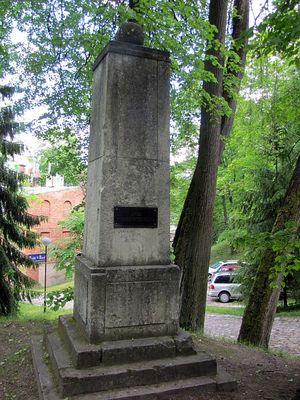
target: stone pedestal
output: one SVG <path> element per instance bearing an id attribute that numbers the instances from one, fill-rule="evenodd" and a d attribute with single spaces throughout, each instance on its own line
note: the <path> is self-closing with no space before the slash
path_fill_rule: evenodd
<path id="1" fill-rule="evenodd" d="M 175 335 L 178 330 L 178 301 L 180 272 L 178 267 L 169 264 L 169 62 L 168 53 L 129 43 L 113 41 L 109 43 L 95 62 L 94 75 L 87 194 L 83 253 L 76 260 L 74 317 L 83 328 L 90 342 L 98 343 L 104 340 L 113 340 L 152 336 Z"/>
<path id="2" fill-rule="evenodd" d="M 99 268 L 95 267 L 83 256 L 78 256 L 76 268 L 74 317 L 80 324 L 91 343 L 99 343 L 104 340 L 114 340 L 171 335 L 176 335 L 178 330 L 178 279 L 179 271 L 178 267 L 173 265 L 106 267 Z"/>
<path id="3" fill-rule="evenodd" d="M 180 269 L 169 263 L 169 64 L 168 53 L 144 47 L 138 44 L 143 35 L 135 23 L 129 23 L 122 28 L 118 36 L 124 41 L 111 41 L 97 59 L 94 68 L 94 75 L 84 240 L 83 252 L 76 258 L 75 282 L 74 315 L 60 317 L 58 332 L 48 335 L 44 341 L 39 337 L 33 338 L 32 346 L 33 360 L 38 381 L 41 399 L 55 400 L 65 398 L 77 400 L 140 399 L 196 399 L 201 391 L 232 390 L 236 383 L 229 377 L 218 371 L 215 359 L 205 354 L 196 352 L 190 336 L 178 330 Z M 44 353 L 49 354 L 50 364 L 45 362 Z M 130 43 L 130 35 L 137 29 L 137 34 Z"/>

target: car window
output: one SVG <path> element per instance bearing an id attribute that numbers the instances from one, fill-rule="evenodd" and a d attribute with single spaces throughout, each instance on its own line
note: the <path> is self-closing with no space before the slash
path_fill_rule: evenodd
<path id="1" fill-rule="evenodd" d="M 239 265 L 235 264 L 227 264 L 225 265 L 224 265 L 221 267 L 221 271 L 229 271 L 240 267 Z"/>
<path id="2" fill-rule="evenodd" d="M 209 267 L 212 269 L 216 269 L 223 263 L 221 262 L 217 262 Z"/>
<path id="3" fill-rule="evenodd" d="M 230 281 L 230 276 L 228 275 L 223 275 L 216 277 L 215 282 L 216 283 L 229 283 Z"/>

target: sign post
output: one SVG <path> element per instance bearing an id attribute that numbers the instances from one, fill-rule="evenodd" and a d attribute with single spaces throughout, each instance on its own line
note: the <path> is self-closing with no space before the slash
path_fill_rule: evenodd
<path id="1" fill-rule="evenodd" d="M 47 283 L 47 260 L 48 246 L 50 245 L 51 241 L 48 237 L 45 237 L 41 240 L 45 247 L 45 255 L 44 259 L 45 263 L 44 280 L 44 314 L 46 311 L 46 297 L 47 295 L 46 291 Z"/>

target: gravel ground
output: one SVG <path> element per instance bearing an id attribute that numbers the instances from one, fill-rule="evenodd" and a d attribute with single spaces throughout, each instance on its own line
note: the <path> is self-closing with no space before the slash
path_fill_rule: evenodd
<path id="1" fill-rule="evenodd" d="M 276 317 L 273 326 L 270 342 L 270 349 L 278 351 L 286 352 L 292 355 L 300 356 L 300 317 Z M 205 333 L 210 336 L 230 338 L 233 339 L 237 339 L 242 319 L 242 317 L 219 314 L 206 314 L 205 323 Z"/>
<path id="2" fill-rule="evenodd" d="M 300 361 L 296 359 L 281 357 L 249 347 L 209 337 L 195 337 L 194 341 L 199 350 L 203 350 L 213 355 L 217 360 L 219 365 L 231 374 L 237 381 L 237 391 L 233 393 L 202 393 L 196 400 L 300 400 Z M 56 328 L 56 323 L 37 321 L 10 321 L 0 323 L 0 400 L 38 400 L 37 386 L 34 378 L 30 349 L 30 338 L 32 334 L 48 332 Z M 216 324 L 217 320 L 212 315 L 211 319 Z M 228 322 L 229 318 L 222 318 Z M 188 400 L 186 397 L 181 400 Z"/>

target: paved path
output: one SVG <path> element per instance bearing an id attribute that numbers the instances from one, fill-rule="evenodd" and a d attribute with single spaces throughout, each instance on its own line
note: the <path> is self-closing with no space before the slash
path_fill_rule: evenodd
<path id="1" fill-rule="evenodd" d="M 270 349 L 280 351 L 287 352 L 293 355 L 300 356 L 300 317 L 277 317 L 274 322 L 270 342 Z M 219 314 L 212 314 L 206 313 L 205 322 L 205 333 L 211 336 L 230 338 L 236 340 L 238 335 L 242 319 L 242 317 Z M 218 305 L 228 307 L 235 307 L 239 304 L 232 302 L 225 304 L 220 303 L 212 299 L 208 298 L 208 304 L 216 306 Z M 39 296 L 31 301 L 35 304 L 43 304 L 43 296 Z M 66 304 L 65 308 L 73 308 L 73 301 L 71 301 Z"/>
<path id="2" fill-rule="evenodd" d="M 276 317 L 273 326 L 270 342 L 270 349 L 280 351 L 287 352 L 293 355 L 300 356 L 300 317 Z M 242 319 L 242 317 L 219 314 L 206 314 L 205 321 L 205 333 L 211 336 L 216 336 L 237 339 Z"/>

